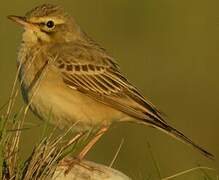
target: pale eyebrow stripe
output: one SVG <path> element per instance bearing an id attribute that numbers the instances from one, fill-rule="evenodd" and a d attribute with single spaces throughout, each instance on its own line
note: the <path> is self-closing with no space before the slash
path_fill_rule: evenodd
<path id="1" fill-rule="evenodd" d="M 29 21 L 31 21 L 33 23 L 39 23 L 46 22 L 50 20 L 54 21 L 56 25 L 60 24 L 64 24 L 66 22 L 62 19 L 57 17 L 50 16 L 52 17 L 36 17 L 38 18 L 34 17 L 30 18 Z"/>

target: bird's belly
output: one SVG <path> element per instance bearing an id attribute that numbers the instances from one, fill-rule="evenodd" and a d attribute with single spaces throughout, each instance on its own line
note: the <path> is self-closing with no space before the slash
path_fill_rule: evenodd
<path id="1" fill-rule="evenodd" d="M 67 87 L 61 87 L 63 88 L 55 87 L 50 87 L 45 85 L 40 87 L 35 94 L 31 93 L 33 97 L 28 99 L 31 103 L 31 108 L 33 112 L 43 120 L 48 120 L 52 123 L 61 128 L 71 127 L 75 122 L 76 129 L 81 130 L 86 130 L 92 127 L 99 126 L 109 125 L 113 120 L 118 120 L 124 117 L 123 113 L 105 105 L 75 90 L 73 90 Z"/>

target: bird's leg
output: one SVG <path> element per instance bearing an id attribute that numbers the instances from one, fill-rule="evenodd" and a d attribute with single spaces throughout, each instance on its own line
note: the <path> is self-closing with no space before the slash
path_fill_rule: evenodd
<path id="1" fill-rule="evenodd" d="M 80 166 L 87 167 L 89 169 L 87 166 L 82 163 L 81 164 L 81 160 L 83 160 L 86 155 L 90 150 L 97 142 L 108 129 L 108 127 L 102 127 L 96 134 L 94 138 L 89 142 L 88 143 L 82 150 L 79 154 L 79 155 L 76 156 L 69 165 L 66 171 L 65 170 L 65 174 L 69 174 L 67 173 L 73 168 L 75 164 L 79 164 Z"/>
<path id="2" fill-rule="evenodd" d="M 83 159 L 85 156 L 90 150 L 98 141 L 102 136 L 108 129 L 108 127 L 102 127 L 96 134 L 94 138 L 92 139 L 91 140 L 82 150 L 77 157 L 79 158 L 77 159 Z"/>

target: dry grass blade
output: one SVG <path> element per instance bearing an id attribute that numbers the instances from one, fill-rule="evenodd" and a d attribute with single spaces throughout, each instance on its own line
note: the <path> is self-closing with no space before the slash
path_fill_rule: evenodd
<path id="1" fill-rule="evenodd" d="M 110 167 L 112 167 L 115 162 L 122 147 L 124 142 L 124 140 L 123 138 L 113 158 L 109 166 Z"/>
<path id="2" fill-rule="evenodd" d="M 162 179 L 163 180 L 168 180 L 173 179 L 177 177 L 181 176 L 194 171 L 202 169 L 214 171 L 217 171 L 215 169 L 207 167 L 201 166 L 197 167 L 196 167 L 183 171 L 173 175 Z"/>
<path id="3" fill-rule="evenodd" d="M 15 79 L 12 87 L 11 94 L 9 98 L 8 106 L 6 114 L 6 119 L 8 119 L 10 115 L 11 111 L 13 107 L 13 102 L 14 102 L 16 98 L 16 94 L 18 93 L 14 93 L 16 87 L 17 81 L 18 83 L 19 72 L 21 68 L 21 63 L 18 67 L 18 69 L 16 73 Z"/>
<path id="4" fill-rule="evenodd" d="M 64 151 L 68 148 L 70 144 L 68 142 L 68 147 L 67 145 L 63 148 L 59 148 L 61 144 L 57 144 L 57 141 L 61 143 L 60 138 L 64 139 L 64 136 L 62 136 L 57 138 L 53 141 L 49 138 L 48 140 L 47 138 L 42 141 L 35 149 L 32 154 L 30 159 L 26 162 L 25 174 L 26 175 L 21 178 L 25 180 L 32 179 L 44 179 L 48 178 L 52 176 L 57 166 L 62 159 L 61 157 L 65 158 L 62 155 Z M 75 143 L 81 136 L 77 135 L 71 140 L 71 144 Z"/>
<path id="5" fill-rule="evenodd" d="M 0 111 L 1 111 L 8 105 L 9 101 L 8 99 L 8 101 L 4 103 L 4 104 L 0 106 Z"/>
<path id="6" fill-rule="evenodd" d="M 160 168 L 158 162 L 155 157 L 153 152 L 151 148 L 151 146 L 149 142 L 147 142 L 147 146 L 149 150 L 151 156 L 154 166 L 155 167 L 159 177 L 161 180 L 161 173 Z"/>

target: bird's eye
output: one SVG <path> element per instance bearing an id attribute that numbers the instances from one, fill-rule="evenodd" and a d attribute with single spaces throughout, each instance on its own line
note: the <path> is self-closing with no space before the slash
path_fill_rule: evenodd
<path id="1" fill-rule="evenodd" d="M 52 27 L 53 29 L 55 25 L 53 21 L 51 20 L 49 20 L 46 24 L 47 27 L 51 29 Z"/>

